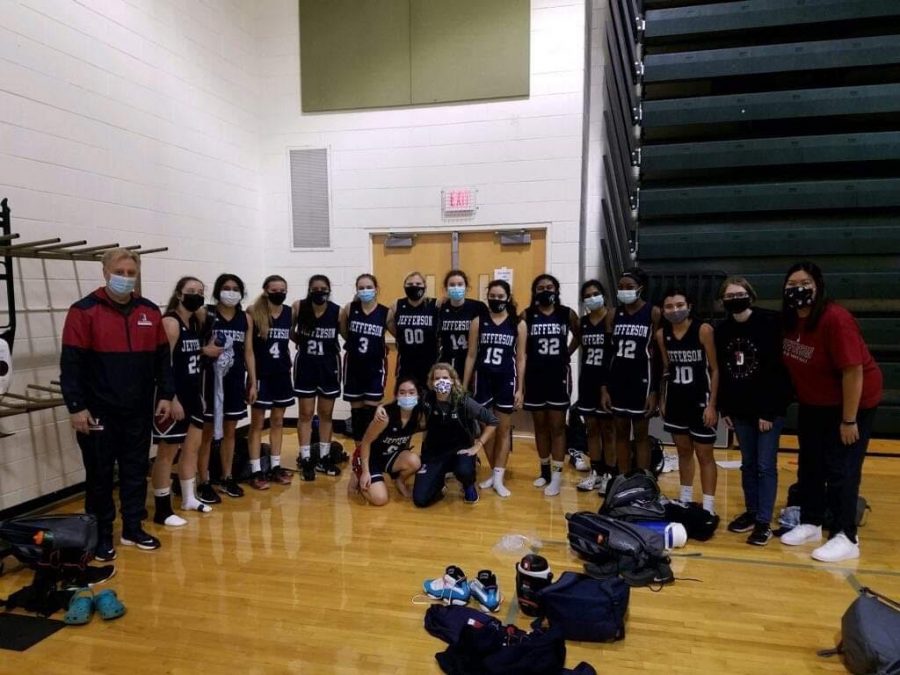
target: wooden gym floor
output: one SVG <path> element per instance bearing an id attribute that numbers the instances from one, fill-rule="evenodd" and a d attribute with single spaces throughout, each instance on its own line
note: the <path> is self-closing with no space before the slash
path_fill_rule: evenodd
<path id="1" fill-rule="evenodd" d="M 425 606 L 412 603 L 424 578 L 439 575 L 448 563 L 459 564 L 472 578 L 480 568 L 495 570 L 505 597 L 498 616 L 525 628 L 528 619 L 518 613 L 514 597 L 514 566 L 520 555 L 495 552 L 494 547 L 504 533 L 520 533 L 539 538 L 556 575 L 581 566 L 565 545 L 565 512 L 598 508 L 598 495 L 577 493 L 574 486 L 580 475 L 567 465 L 562 496 L 548 499 L 530 485 L 536 464 L 532 442 L 517 438 L 507 482 L 514 495 L 505 501 L 486 491 L 477 505 L 465 506 L 453 482 L 444 501 L 424 511 L 396 498 L 384 508 L 369 507 L 346 495 L 347 475 L 279 487 L 225 502 L 209 515 L 191 514 L 189 526 L 175 530 L 149 525 L 164 543 L 161 551 L 143 552 L 119 546 L 118 575 L 106 585 L 115 589 L 129 609 L 124 618 L 105 624 L 98 616 L 87 626 L 66 628 L 24 653 L 1 652 L 0 672 L 21 674 L 75 673 L 185 674 L 201 672 L 284 673 L 439 673 L 433 654 L 444 647 L 421 627 Z M 815 650 L 834 645 L 843 611 L 854 598 L 854 587 L 865 585 L 900 598 L 897 524 L 899 459 L 868 458 L 862 490 L 874 509 L 861 533 L 862 558 L 850 564 L 824 565 L 809 559 L 810 545 L 791 550 L 774 540 L 765 548 L 752 547 L 723 527 L 741 508 L 740 471 L 720 469 L 717 506 L 724 524 L 709 543 L 691 542 L 672 557 L 678 581 L 656 593 L 645 587 L 632 592 L 626 640 L 613 644 L 568 643 L 568 666 L 585 659 L 600 672 L 767 673 L 845 672 L 838 661 L 818 658 Z M 780 457 L 779 507 L 796 471 L 795 454 Z M 0 578 L 0 597 L 29 582 L 26 571 L 11 571 Z M 286 465 L 291 467 L 296 451 L 295 436 L 286 436 Z M 677 472 L 662 476 L 663 491 L 675 494 Z M 76 500 L 57 509 L 76 512 L 82 505 Z M 720 451 L 718 459 L 737 459 L 737 451 Z"/>

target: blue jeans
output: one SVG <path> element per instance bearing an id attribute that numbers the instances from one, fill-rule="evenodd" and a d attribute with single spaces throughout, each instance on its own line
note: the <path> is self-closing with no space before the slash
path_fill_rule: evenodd
<path id="1" fill-rule="evenodd" d="M 742 457 L 741 471 L 746 511 L 755 514 L 757 522 L 769 524 L 772 519 L 777 490 L 777 456 L 780 436 L 785 419 L 780 417 L 775 419 L 771 429 L 766 432 L 759 432 L 759 419 L 744 419 L 732 418 L 733 425 L 738 438 Z"/>

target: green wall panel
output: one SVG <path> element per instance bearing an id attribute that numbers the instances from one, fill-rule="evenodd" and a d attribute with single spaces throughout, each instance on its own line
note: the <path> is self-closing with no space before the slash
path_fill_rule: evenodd
<path id="1" fill-rule="evenodd" d="M 412 103 L 419 104 L 510 97 L 521 97 L 529 95 L 530 0 L 410 0 L 412 88 Z"/>
<path id="2" fill-rule="evenodd" d="M 405 105 L 410 105 L 409 0 L 300 0 L 300 33 L 302 110 L 306 112 Z"/>

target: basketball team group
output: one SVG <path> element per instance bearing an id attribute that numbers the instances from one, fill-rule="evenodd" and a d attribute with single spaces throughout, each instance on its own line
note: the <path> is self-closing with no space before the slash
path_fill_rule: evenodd
<path id="1" fill-rule="evenodd" d="M 839 561 L 860 556 L 855 517 L 862 467 L 882 387 L 881 375 L 850 312 L 829 298 L 822 270 L 810 261 L 796 263 L 785 274 L 781 312 L 756 307 L 755 289 L 744 277 L 727 278 L 718 292 L 727 317 L 714 326 L 699 319 L 687 291 L 670 287 L 656 306 L 647 301 L 648 276 L 637 267 L 621 274 L 614 290 L 593 279 L 581 284 L 578 309 L 561 304 L 559 280 L 547 273 L 534 278 L 529 298 L 514 298 L 506 280 L 492 280 L 477 300 L 464 270 L 446 272 L 439 298 L 428 297 L 422 273 L 408 273 L 401 289 L 381 289 L 373 274 L 360 274 L 350 303 L 336 304 L 328 277 L 315 273 L 293 303 L 284 277 L 269 275 L 252 301 L 242 278 L 221 273 L 210 288 L 198 277 L 179 278 L 163 311 L 139 294 L 140 258 L 132 251 L 114 248 L 102 257 L 105 285 L 71 306 L 66 318 L 61 358 L 61 386 L 85 465 L 87 510 L 100 525 L 96 559 L 114 560 L 114 467 L 118 465 L 122 526 L 119 543 L 149 551 L 161 542 L 144 528 L 148 470 L 155 498 L 154 523 L 175 527 L 188 523 L 172 508 L 172 470 L 176 455 L 182 510 L 206 512 L 223 498 L 245 495 L 232 471 L 238 421 L 249 415 L 250 489 L 290 484 L 294 473 L 281 465 L 285 409 L 298 404 L 299 474 L 305 482 L 341 474 L 332 448 L 333 410 L 339 396 L 350 404 L 349 430 L 356 442 L 349 487 L 377 507 L 390 501 L 389 485 L 419 508 L 447 497 L 473 504 L 487 491 L 502 499 L 512 496 L 506 474 L 512 414 L 521 408 L 532 415 L 538 459 L 533 485 L 549 498 L 561 494 L 568 415 L 579 414 L 585 421 L 590 469 L 576 489 L 603 493 L 612 475 L 651 467 L 649 419 L 660 414 L 679 452 L 680 501 L 697 501 L 714 514 L 717 471 L 712 448 L 720 418 L 735 433 L 741 450 L 744 511 L 727 526 L 760 547 L 769 543 L 777 488 L 777 451 L 788 405 L 797 400 L 799 525 L 780 537 L 783 545 L 814 545 L 810 555 L 821 561 Z M 386 392 L 388 336 L 393 336 L 397 353 L 394 391 Z M 209 467 L 214 441 L 222 478 L 211 482 Z M 579 368 L 574 404 L 569 362 L 577 354 Z M 491 471 L 478 483 L 476 458 L 482 455 Z M 444 481 L 452 473 L 463 491 L 455 498 Z M 411 451 L 412 437 L 424 431 L 421 452 Z M 695 467 L 699 467 L 700 499 L 694 500 Z M 151 472 L 149 459 L 151 442 L 158 444 Z M 268 416 L 268 453 L 261 442 Z M 826 511 L 831 529 L 822 542 Z"/>

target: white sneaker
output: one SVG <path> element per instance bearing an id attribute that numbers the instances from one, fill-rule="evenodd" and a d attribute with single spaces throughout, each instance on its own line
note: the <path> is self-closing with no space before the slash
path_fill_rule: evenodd
<path id="1" fill-rule="evenodd" d="M 800 524 L 780 537 L 780 542 L 787 545 L 796 546 L 811 542 L 819 542 L 822 536 L 822 527 L 809 524 Z"/>
<path id="2" fill-rule="evenodd" d="M 672 472 L 678 469 L 678 455 L 666 453 L 664 457 L 662 473 L 667 473 Z"/>
<path id="3" fill-rule="evenodd" d="M 596 487 L 599 495 L 605 496 L 608 484 L 612 479 L 612 475 L 608 473 L 605 473 L 600 476 L 600 478 Z"/>
<path id="4" fill-rule="evenodd" d="M 576 489 L 583 492 L 588 492 L 597 489 L 603 478 L 593 471 L 591 473 L 576 485 Z"/>
<path id="5" fill-rule="evenodd" d="M 576 470 L 580 472 L 585 472 L 591 470 L 590 460 L 583 452 L 575 450 L 570 452 L 574 459 L 574 465 Z"/>
<path id="6" fill-rule="evenodd" d="M 851 542 L 847 536 L 841 531 L 823 545 L 815 549 L 811 555 L 813 559 L 825 562 L 837 562 L 859 558 L 860 554 L 859 544 Z"/>
<path id="7" fill-rule="evenodd" d="M 547 486 L 549 482 L 542 476 L 540 476 L 533 481 L 533 486 L 536 488 L 541 488 Z"/>

